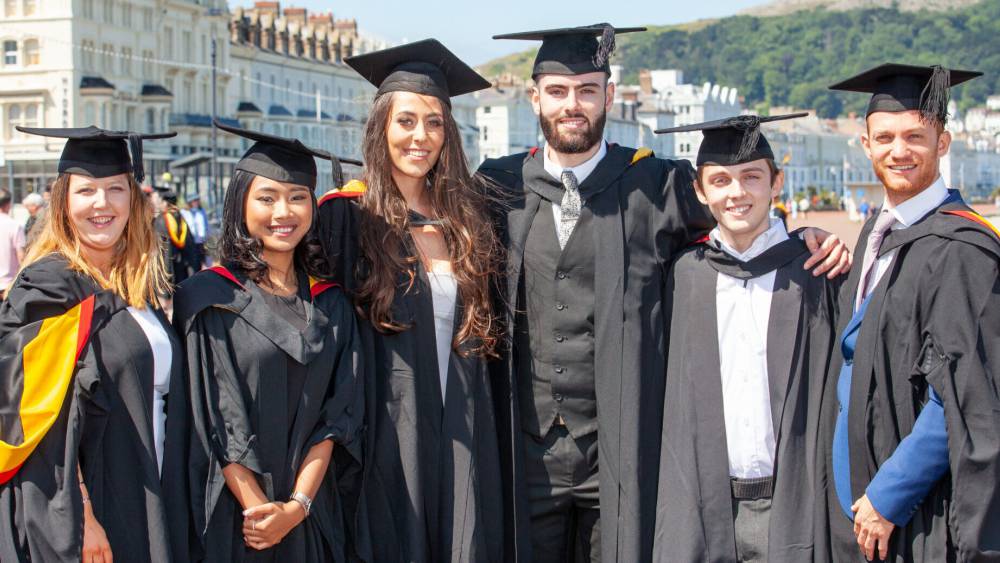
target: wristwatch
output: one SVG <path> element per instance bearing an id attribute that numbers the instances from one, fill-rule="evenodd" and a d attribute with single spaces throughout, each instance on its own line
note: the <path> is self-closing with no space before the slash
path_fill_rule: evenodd
<path id="1" fill-rule="evenodd" d="M 305 494 L 297 491 L 292 494 L 288 502 L 295 501 L 302 505 L 305 512 L 305 516 L 308 517 L 311 511 L 312 499 Z"/>

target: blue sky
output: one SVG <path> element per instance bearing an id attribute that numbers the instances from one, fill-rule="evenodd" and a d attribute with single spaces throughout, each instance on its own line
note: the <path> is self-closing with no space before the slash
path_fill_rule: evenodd
<path id="1" fill-rule="evenodd" d="M 519 0 L 352 0 L 341 2 L 331 2 L 327 0 L 281 0 L 282 7 L 299 6 L 318 12 L 333 11 L 336 18 L 356 18 L 361 29 L 376 36 L 395 42 L 412 41 L 435 37 L 470 64 L 479 64 L 496 57 L 528 48 L 531 42 L 515 41 L 494 41 L 489 38 L 494 34 L 587 24 L 605 21 L 621 26 L 652 24 L 663 25 L 731 15 L 745 8 L 766 3 L 766 0 L 579 0 L 567 1 Z M 234 0 L 233 5 L 251 5 L 254 0 Z"/>

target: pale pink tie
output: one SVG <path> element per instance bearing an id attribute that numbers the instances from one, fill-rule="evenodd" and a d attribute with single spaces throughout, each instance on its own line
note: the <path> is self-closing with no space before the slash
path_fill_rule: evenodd
<path id="1" fill-rule="evenodd" d="M 867 239 L 867 245 L 863 261 L 860 280 L 856 295 L 855 310 L 860 308 L 869 291 L 869 280 L 875 270 L 879 250 L 886 234 L 895 222 L 895 216 L 887 210 L 883 208 L 876 219 L 874 226 Z"/>

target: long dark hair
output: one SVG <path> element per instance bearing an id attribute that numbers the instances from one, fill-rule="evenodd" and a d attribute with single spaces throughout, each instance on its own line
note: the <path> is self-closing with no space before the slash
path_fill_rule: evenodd
<path id="1" fill-rule="evenodd" d="M 270 267 L 262 258 L 263 244 L 261 240 L 250 235 L 246 225 L 245 208 L 251 185 L 256 175 L 242 170 L 235 170 L 227 188 L 223 206 L 221 234 L 217 243 L 217 251 L 221 262 L 228 267 L 241 270 L 256 283 L 261 283 L 267 276 Z M 310 193 L 312 212 L 312 221 L 308 232 L 295 248 L 293 263 L 296 270 L 303 270 L 311 276 L 326 279 L 330 277 L 329 267 L 324 255 L 317 233 L 318 213 L 316 196 L 311 186 Z"/>
<path id="2" fill-rule="evenodd" d="M 489 218 L 485 189 L 470 173 L 462 148 L 458 128 L 447 104 L 442 103 L 445 138 L 438 160 L 428 174 L 430 203 L 435 215 L 443 221 L 440 227 L 448 248 L 462 306 L 462 317 L 452 347 L 463 355 L 494 356 L 498 339 L 499 323 L 492 306 L 490 285 L 498 270 L 500 246 Z M 366 165 L 363 179 L 367 188 L 360 201 L 366 215 L 359 229 L 360 258 L 359 281 L 356 296 L 362 312 L 378 331 L 390 333 L 409 329 L 391 316 L 392 303 L 397 290 L 408 291 L 414 286 L 418 257 L 409 234 L 409 212 L 406 202 L 392 178 L 392 164 L 387 141 L 387 128 L 394 97 L 391 92 L 375 98 L 364 132 L 363 153 Z"/>

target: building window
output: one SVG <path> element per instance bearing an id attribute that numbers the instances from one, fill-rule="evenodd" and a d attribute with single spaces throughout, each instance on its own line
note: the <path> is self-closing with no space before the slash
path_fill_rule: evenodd
<path id="1" fill-rule="evenodd" d="M 145 114 L 146 115 L 145 122 L 145 130 L 151 132 L 156 131 L 156 113 L 155 109 L 151 108 L 147 108 Z"/>
<path id="2" fill-rule="evenodd" d="M 25 116 L 23 120 L 23 125 L 27 127 L 39 127 L 39 109 L 37 104 L 28 104 L 25 109 Z"/>
<path id="3" fill-rule="evenodd" d="M 125 129 L 133 132 L 136 128 L 136 107 L 127 107 L 125 114 L 126 121 L 125 122 Z"/>
<path id="4" fill-rule="evenodd" d="M 94 0 L 82 0 L 82 14 L 84 18 L 90 19 L 94 19 Z"/>
<path id="5" fill-rule="evenodd" d="M 194 62 L 192 56 L 192 35 L 190 31 L 182 31 L 182 42 L 183 62 Z"/>
<path id="6" fill-rule="evenodd" d="M 110 74 L 114 72 L 113 64 L 114 54 L 114 47 L 110 44 L 104 44 L 102 49 L 103 67 L 104 71 Z"/>
<path id="7" fill-rule="evenodd" d="M 154 74 L 153 62 L 152 61 L 153 55 L 152 51 L 144 50 L 142 53 L 143 62 L 142 60 L 142 66 L 144 78 L 148 80 L 153 80 Z"/>
<path id="8" fill-rule="evenodd" d="M 5 0 L 4 4 L 5 6 L 5 17 L 15 17 L 16 15 L 17 0 Z"/>
<path id="9" fill-rule="evenodd" d="M 125 27 L 132 27 L 132 6 L 127 3 L 122 3 L 122 25 Z"/>
<path id="10" fill-rule="evenodd" d="M 16 65 L 18 62 L 18 51 L 17 42 L 13 40 L 5 40 L 3 43 L 3 57 L 4 65 Z"/>
<path id="11" fill-rule="evenodd" d="M 131 48 L 123 47 L 121 52 L 120 67 L 120 73 L 125 76 L 131 76 L 132 72 L 132 52 Z"/>
<path id="12" fill-rule="evenodd" d="M 483 111 L 486 114 L 490 114 L 491 112 L 491 106 L 484 106 Z"/>
<path id="13" fill-rule="evenodd" d="M 36 14 L 37 10 L 37 0 L 24 0 L 23 7 L 23 15 L 28 16 L 32 16 Z"/>
<path id="14" fill-rule="evenodd" d="M 26 39 L 24 42 L 24 61 L 25 65 L 38 65 L 40 61 L 40 51 L 38 39 Z"/>
<path id="15" fill-rule="evenodd" d="M 97 120 L 96 117 L 96 108 L 95 103 L 91 102 L 85 105 L 84 110 L 84 123 L 81 125 L 86 126 L 95 125 Z"/>
<path id="16" fill-rule="evenodd" d="M 165 39 L 164 49 L 167 59 L 173 59 L 174 55 L 174 43 L 173 30 L 169 27 L 164 27 L 164 41 Z"/>
<path id="17" fill-rule="evenodd" d="M 488 128 L 485 124 L 482 129 L 483 137 L 483 141 L 488 141 Z"/>
<path id="18" fill-rule="evenodd" d="M 102 14 L 103 20 L 107 23 L 113 23 L 113 0 L 103 0 L 103 7 Z"/>

